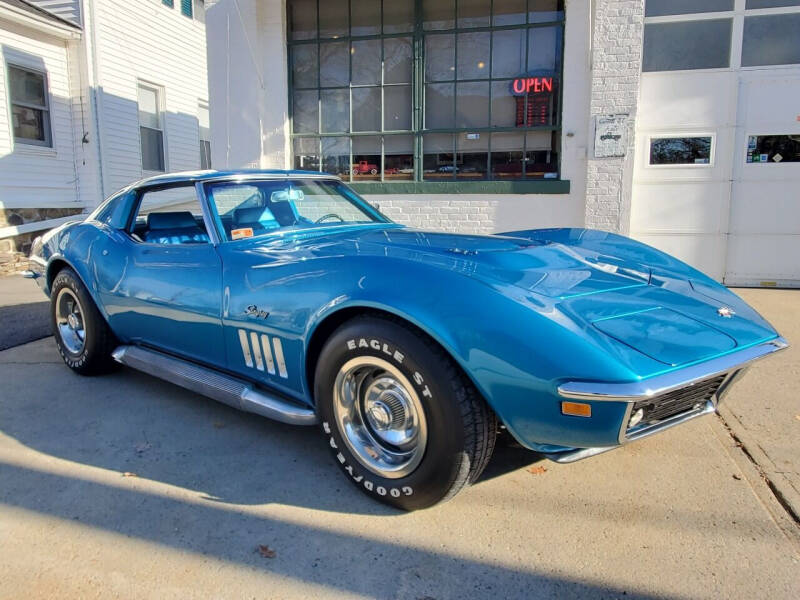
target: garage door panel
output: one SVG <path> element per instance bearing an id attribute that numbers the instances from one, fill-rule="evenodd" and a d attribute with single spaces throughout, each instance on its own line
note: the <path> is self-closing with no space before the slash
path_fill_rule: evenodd
<path id="1" fill-rule="evenodd" d="M 687 232 L 696 233 L 718 233 L 726 229 L 727 198 L 731 185 L 727 182 L 679 183 L 666 182 L 657 184 L 639 184 L 635 186 L 632 204 L 631 230 L 647 233 Z"/>
<path id="2" fill-rule="evenodd" d="M 760 285 L 764 282 L 776 282 L 785 284 L 800 283 L 798 275 L 798 263 L 800 244 L 800 234 L 788 235 L 738 235 L 732 234 L 729 238 L 728 262 L 725 283 L 730 285 L 737 284 Z"/>
<path id="3" fill-rule="evenodd" d="M 745 73 L 742 80 L 751 78 L 755 80 L 743 81 L 742 87 L 744 92 L 743 105 L 739 116 L 740 122 L 744 122 L 754 126 L 768 127 L 776 125 L 781 126 L 795 121 L 797 114 L 797 104 L 791 100 L 800 96 L 800 81 L 795 77 L 762 78 L 758 73 Z"/>
<path id="4" fill-rule="evenodd" d="M 785 181 L 746 181 L 734 184 L 732 197 L 730 223 L 730 234 L 791 234 L 800 232 L 800 191 L 788 189 Z"/>
<path id="5" fill-rule="evenodd" d="M 632 232 L 631 237 L 655 247 L 680 259 L 720 282 L 725 271 L 725 235 L 677 234 L 671 234 L 658 235 L 639 232 Z"/>
<path id="6" fill-rule="evenodd" d="M 637 125 L 643 129 L 653 129 L 665 127 L 715 127 L 735 122 L 735 84 L 728 72 L 716 72 L 698 71 L 677 74 L 668 72 L 643 74 L 640 95 L 640 108 Z"/>
<path id="7" fill-rule="evenodd" d="M 759 285 L 763 283 L 791 286 L 800 285 L 800 176 L 800 164 L 784 158 L 771 144 L 779 142 L 770 136 L 800 135 L 797 99 L 800 95 L 800 71 L 794 70 L 781 77 L 750 71 L 741 73 L 733 182 L 731 195 L 727 262 L 725 282 L 729 284 Z M 766 136 L 762 141 L 750 136 Z"/>

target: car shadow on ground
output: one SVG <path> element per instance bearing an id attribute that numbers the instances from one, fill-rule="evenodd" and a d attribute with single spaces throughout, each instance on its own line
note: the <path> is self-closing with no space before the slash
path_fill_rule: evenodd
<path id="1" fill-rule="evenodd" d="M 75 375 L 64 366 L 50 339 L 28 345 L 24 354 L 16 350 L 0 353 L 0 434 L 7 437 L 0 446 L 0 505 L 58 519 L 243 566 L 330 589 L 337 594 L 406 598 L 485 597 L 502 593 L 508 597 L 588 597 L 667 598 L 587 581 L 579 572 L 553 573 L 536 564 L 507 565 L 487 558 L 469 557 L 451 548 L 447 535 L 435 549 L 403 543 L 397 537 L 361 531 L 362 524 L 378 518 L 383 532 L 427 522 L 430 513 L 407 515 L 366 498 L 342 476 L 316 427 L 292 427 L 238 411 L 128 368 L 103 377 L 88 378 Z M 502 441 L 478 486 L 542 459 L 538 455 Z M 542 518 L 557 518 L 561 509 L 541 494 L 535 504 Z M 258 544 L 268 544 L 279 556 L 267 561 L 254 550 Z M 627 515 L 624 505 L 612 507 L 611 514 Z M 500 511 L 512 511 L 516 507 L 502 499 Z M 651 523 L 659 515 L 643 514 L 641 518 Z M 36 376 L 20 377 L 22 371 Z"/>
<path id="2" fill-rule="evenodd" d="M 66 460 L 121 473 L 134 473 L 140 477 L 196 491 L 212 502 L 241 505 L 286 504 L 321 510 L 374 515 L 395 515 L 399 512 L 367 498 L 350 483 L 337 467 L 318 428 L 291 426 L 236 410 L 163 381 L 126 368 L 102 377 L 81 377 L 66 369 L 49 340 L 41 342 L 40 377 L 29 381 L 9 381 L 0 408 L 0 431 L 30 448 Z M 538 454 L 500 442 L 490 463 L 478 484 L 540 460 Z"/>
<path id="3" fill-rule="evenodd" d="M 40 302 L 29 303 L 6 306 L 0 306 L 0 347 L 0 351 L 46 337 L 51 335 L 51 330 L 49 312 L 49 300 Z"/>

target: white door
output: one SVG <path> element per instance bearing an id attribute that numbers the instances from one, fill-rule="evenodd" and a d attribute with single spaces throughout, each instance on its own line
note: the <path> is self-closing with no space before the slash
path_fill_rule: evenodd
<path id="1" fill-rule="evenodd" d="M 757 71 L 741 72 L 730 207 L 729 230 L 724 282 L 728 285 L 783 286 L 800 287 L 800 73 L 792 68 L 783 74 L 767 76 Z"/>

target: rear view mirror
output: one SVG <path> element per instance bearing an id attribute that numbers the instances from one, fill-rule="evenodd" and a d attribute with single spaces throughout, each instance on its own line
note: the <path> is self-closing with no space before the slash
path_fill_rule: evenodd
<path id="1" fill-rule="evenodd" d="M 280 202 L 293 201 L 291 202 L 301 201 L 304 199 L 304 195 L 303 191 L 293 188 L 272 192 L 270 199 L 271 202 Z"/>

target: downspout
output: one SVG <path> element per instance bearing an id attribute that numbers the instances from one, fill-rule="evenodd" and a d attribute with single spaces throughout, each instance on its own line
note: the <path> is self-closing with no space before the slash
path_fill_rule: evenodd
<path id="1" fill-rule="evenodd" d="M 82 14 L 90 16 L 90 25 L 84 24 L 85 37 L 86 41 L 91 47 L 87 54 L 87 58 L 90 63 L 88 71 L 91 102 L 91 109 L 93 114 L 96 131 L 96 146 L 97 168 L 98 172 L 101 196 L 100 201 L 107 197 L 103 163 L 102 140 L 102 119 L 101 115 L 102 101 L 99 95 L 99 88 L 98 83 L 99 79 L 96 43 L 95 24 L 96 22 L 94 0 L 84 0 L 84 5 L 90 9 Z"/>

